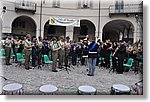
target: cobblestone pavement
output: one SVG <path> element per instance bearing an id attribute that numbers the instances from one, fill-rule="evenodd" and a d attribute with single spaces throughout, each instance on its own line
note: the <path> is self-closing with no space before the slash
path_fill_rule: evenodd
<path id="1" fill-rule="evenodd" d="M 96 88 L 97 90 L 97 94 L 110 94 L 111 87 L 112 85 L 117 83 L 126 85 L 130 87 L 140 80 L 140 75 L 133 72 L 132 71 L 128 72 L 124 72 L 124 74 L 118 74 L 110 72 L 110 74 L 108 69 L 107 69 L 96 67 L 95 75 L 93 76 L 87 76 L 87 67 L 85 66 L 80 66 L 78 67 L 74 66 L 74 70 L 71 66 L 71 71 L 69 71 L 69 75 L 65 70 L 60 71 L 58 68 L 59 71 L 57 72 L 52 72 L 51 69 L 51 65 L 43 67 L 42 66 L 42 70 L 37 68 L 32 69 L 28 70 L 24 69 L 24 66 L 16 67 L 14 66 L 17 64 L 13 63 L 13 65 L 7 66 L 6 65 L 2 65 L 3 72 L 3 76 L 9 80 L 5 80 L 1 78 L 1 83 L 3 83 L 3 86 L 9 83 L 17 82 L 22 84 L 23 86 L 23 94 L 41 94 L 39 90 L 39 88 L 41 85 L 48 84 L 52 84 L 58 87 L 58 92 L 57 90 L 56 94 L 61 95 L 66 95 L 68 94 L 73 95 L 77 94 L 77 90 L 79 86 L 84 85 L 90 85 Z"/>

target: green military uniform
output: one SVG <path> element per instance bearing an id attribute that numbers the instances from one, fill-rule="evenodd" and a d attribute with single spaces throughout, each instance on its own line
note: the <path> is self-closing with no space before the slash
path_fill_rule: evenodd
<path id="1" fill-rule="evenodd" d="M 15 40 L 14 39 L 15 47 L 15 53 L 14 51 L 15 57 L 15 61 L 17 61 L 17 56 L 16 55 L 18 51 L 20 43 L 19 45 L 19 41 Z"/>
<path id="2" fill-rule="evenodd" d="M 65 48 L 63 48 L 63 47 L 65 44 L 65 42 L 62 42 L 60 39 L 59 43 L 59 47 L 60 45 L 62 47 L 59 51 L 58 53 L 59 57 L 59 68 L 63 68 L 62 67 L 65 61 Z"/>
<path id="3" fill-rule="evenodd" d="M 58 50 L 54 51 L 52 50 L 52 60 L 53 62 L 52 67 L 52 71 L 55 71 L 57 67 L 57 62 L 58 54 Z M 53 43 L 52 42 L 51 47 L 53 49 L 59 48 L 59 47 L 58 43 Z"/>
<path id="4" fill-rule="evenodd" d="M 9 65 L 10 64 L 10 60 L 11 48 L 11 40 L 7 38 L 6 37 L 5 46 L 6 58 L 6 65 Z"/>
<path id="5" fill-rule="evenodd" d="M 32 51 L 32 48 L 25 48 L 25 46 L 31 46 L 31 41 L 25 40 L 24 44 L 24 48 L 25 58 L 25 68 L 28 69 L 29 69 L 30 56 Z"/>

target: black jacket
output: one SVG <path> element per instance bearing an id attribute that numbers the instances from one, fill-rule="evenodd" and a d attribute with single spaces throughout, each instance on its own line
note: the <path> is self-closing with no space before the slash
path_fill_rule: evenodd
<path id="1" fill-rule="evenodd" d="M 118 50 L 117 53 L 117 57 L 120 59 L 124 59 L 126 56 L 126 47 L 123 45 L 121 45 Z"/>
<path id="2" fill-rule="evenodd" d="M 88 49 L 89 53 L 88 54 L 88 58 L 97 58 L 98 53 L 97 52 L 99 47 L 97 43 L 96 42 L 96 46 L 90 51 L 89 50 L 91 49 L 95 42 L 93 42 L 89 45 Z"/>

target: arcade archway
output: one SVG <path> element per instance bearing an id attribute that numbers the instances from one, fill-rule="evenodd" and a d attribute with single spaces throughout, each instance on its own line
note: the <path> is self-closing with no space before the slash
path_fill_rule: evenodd
<path id="1" fill-rule="evenodd" d="M 105 41 L 106 39 L 110 39 L 112 41 L 117 41 L 122 40 L 129 41 L 133 42 L 133 39 L 134 27 L 132 23 L 128 21 L 124 20 L 114 20 L 112 21 L 111 21 L 106 24 L 105 25 L 103 28 L 102 40 Z"/>
<path id="2" fill-rule="evenodd" d="M 65 26 L 61 26 L 51 25 L 49 24 L 49 20 L 45 23 L 44 30 L 44 38 L 52 39 L 50 38 L 55 37 L 57 38 L 61 36 L 62 35 L 64 35 L 65 37 L 66 31 L 66 27 Z"/>
<path id="3" fill-rule="evenodd" d="M 74 31 L 73 38 L 75 40 L 77 40 L 85 38 L 85 37 L 88 33 L 89 37 L 90 38 L 95 37 L 95 30 L 96 30 L 95 26 L 91 21 L 87 20 L 81 20 L 80 23 L 80 27 L 74 27 Z"/>
<path id="4" fill-rule="evenodd" d="M 27 34 L 31 34 L 31 36 L 35 36 L 36 34 L 36 26 L 35 22 L 31 17 L 25 16 L 22 16 L 18 17 L 13 21 L 12 26 L 12 32 L 16 37 L 16 35 L 19 36 L 25 36 Z"/>

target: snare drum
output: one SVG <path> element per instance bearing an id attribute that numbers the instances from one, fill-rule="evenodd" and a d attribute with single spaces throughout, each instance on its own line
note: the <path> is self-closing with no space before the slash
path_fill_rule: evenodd
<path id="1" fill-rule="evenodd" d="M 91 86 L 86 85 L 84 86 L 79 86 L 78 90 L 78 94 L 83 95 L 96 95 L 96 89 L 95 88 Z"/>
<path id="2" fill-rule="evenodd" d="M 17 83 L 11 83 L 13 84 L 8 84 L 3 87 L 3 94 L 6 95 L 21 95 L 22 93 L 22 88 L 23 86 L 21 84 Z"/>
<path id="3" fill-rule="evenodd" d="M 131 93 L 131 91 L 129 87 L 121 84 L 114 84 L 111 88 L 111 94 L 114 95 L 130 95 Z"/>
<path id="4" fill-rule="evenodd" d="M 39 88 L 40 92 L 42 92 L 44 94 L 50 94 L 54 95 L 58 89 L 56 86 L 49 84 L 45 85 L 44 85 Z"/>

